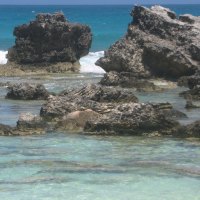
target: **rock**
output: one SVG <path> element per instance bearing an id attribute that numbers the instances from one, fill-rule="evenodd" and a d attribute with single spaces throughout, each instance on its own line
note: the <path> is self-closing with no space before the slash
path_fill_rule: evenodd
<path id="1" fill-rule="evenodd" d="M 169 111 L 173 109 L 170 103 L 162 104 L 154 104 L 146 103 L 148 104 L 138 103 L 138 100 L 131 91 L 112 87 L 104 87 L 94 84 L 85 86 L 82 88 L 69 91 L 63 91 L 60 95 L 55 97 L 51 96 L 47 102 L 41 107 L 41 117 L 50 121 L 57 122 L 57 126 L 66 129 L 80 128 L 89 133 L 101 134 L 105 132 L 111 134 L 127 134 L 140 135 L 144 133 L 152 134 L 152 132 L 159 131 L 163 134 L 170 134 L 171 129 L 177 126 L 178 122 L 173 119 L 173 115 L 177 117 L 177 113 L 173 111 Z"/>
<path id="2" fill-rule="evenodd" d="M 46 100 L 48 98 L 49 94 L 48 92 L 43 85 L 39 84 L 33 84 L 26 83 L 22 83 L 18 84 L 15 84 L 7 88 L 9 90 L 6 96 L 6 98 L 10 99 L 19 100 Z"/>
<path id="3" fill-rule="evenodd" d="M 6 82 L 0 82 L 0 87 L 8 87 L 12 86 L 12 83 L 8 81 Z"/>
<path id="4" fill-rule="evenodd" d="M 179 127 L 173 134 L 173 136 L 178 137 L 188 138 L 191 137 L 200 138 L 200 121 L 195 121 L 197 122 L 194 122 L 188 125 Z"/>
<path id="5" fill-rule="evenodd" d="M 191 99 L 190 99 L 186 101 L 186 105 L 185 108 L 187 109 L 191 109 L 200 108 L 200 105 L 195 105 L 192 101 Z"/>
<path id="6" fill-rule="evenodd" d="M 101 85 L 110 86 L 120 86 L 126 88 L 134 88 L 139 91 L 144 91 L 148 92 L 155 91 L 161 91 L 161 88 L 153 83 L 145 79 L 140 79 L 136 78 L 130 73 L 126 73 L 124 72 L 120 73 L 113 71 L 106 73 L 102 79 L 101 79 L 100 83 Z"/>
<path id="7" fill-rule="evenodd" d="M 133 92 L 121 89 L 118 89 L 110 87 L 103 87 L 99 85 L 91 84 L 85 86 L 80 89 L 75 89 L 70 91 L 68 90 L 61 92 L 60 95 L 55 97 L 51 96 L 50 97 L 47 102 L 42 107 L 40 113 L 42 117 L 49 119 L 62 117 L 72 112 L 77 111 L 83 111 L 87 109 L 90 109 L 98 113 L 103 112 L 108 109 L 109 106 L 113 107 L 114 103 L 137 102 L 138 102 L 138 100 L 136 96 L 135 96 Z"/>
<path id="8" fill-rule="evenodd" d="M 14 35 L 16 39 L 15 45 L 10 49 L 9 49 L 7 57 L 9 62 L 12 66 L 13 61 L 17 66 L 18 64 L 24 68 L 48 67 L 50 64 L 49 71 L 56 72 L 71 71 L 77 71 L 74 64 L 83 56 L 87 55 L 89 51 L 91 45 L 92 37 L 91 31 L 89 27 L 85 25 L 74 23 L 69 23 L 65 18 L 63 13 L 59 13 L 51 14 L 42 13 L 37 15 L 35 20 L 30 22 L 30 23 L 19 26 L 14 29 Z M 56 66 L 57 63 L 60 66 Z"/>
<path id="9" fill-rule="evenodd" d="M 189 76 L 183 77 L 179 79 L 179 85 L 183 85 L 189 87 L 190 90 L 185 91 L 180 93 L 180 96 L 182 96 L 189 101 L 186 106 L 188 108 L 195 108 L 197 107 L 190 102 L 195 101 L 199 101 L 200 99 L 200 70 L 197 70 L 195 74 L 191 76 Z"/>
<path id="10" fill-rule="evenodd" d="M 193 76 L 189 76 L 187 79 L 188 81 L 188 85 L 189 89 L 194 89 L 196 87 L 200 86 L 200 70 L 197 70 L 195 74 Z"/>
<path id="11" fill-rule="evenodd" d="M 180 93 L 180 96 L 183 96 L 185 99 L 190 100 L 196 101 L 200 101 L 200 85 L 197 86 L 190 90 L 186 91 Z"/>
<path id="12" fill-rule="evenodd" d="M 40 116 L 34 115 L 30 113 L 24 113 L 20 114 L 19 120 L 17 122 L 17 130 L 23 132 L 28 132 L 41 133 L 45 132 L 45 130 L 47 127 L 47 122 L 44 121 Z"/>
<path id="13" fill-rule="evenodd" d="M 159 112 L 163 114 L 164 115 L 166 119 L 172 120 L 176 120 L 183 119 L 187 118 L 187 115 L 184 113 L 178 110 L 174 109 L 172 105 L 169 103 L 156 103 L 158 104 L 153 104 L 154 107 L 159 110 Z"/>
<path id="14" fill-rule="evenodd" d="M 200 17 L 181 16 L 179 20 L 175 13 L 167 9 L 160 6 L 152 6 L 150 9 L 142 6 L 135 6 L 131 14 L 134 20 L 129 24 L 127 33 L 124 38 L 121 39 L 114 44 L 105 52 L 105 56 L 99 59 L 96 64 L 103 68 L 107 73 L 113 71 L 120 73 L 127 73 L 128 77 L 133 77 L 133 79 L 145 79 L 157 77 L 161 77 L 170 80 L 176 80 L 181 77 L 193 75 L 200 65 Z M 105 76 L 101 82 L 106 85 L 116 85 L 121 84 L 122 79 L 120 75 L 111 76 L 110 74 Z"/>
<path id="15" fill-rule="evenodd" d="M 67 96 L 74 99 L 79 98 L 79 99 L 82 98 L 98 102 L 116 102 L 114 103 L 123 102 L 138 102 L 138 98 L 136 97 L 132 91 L 124 89 L 112 87 L 104 87 L 100 85 L 94 84 L 89 84 L 79 89 L 77 89 L 70 91 L 67 90 L 60 93 L 60 96 Z"/>
<path id="16" fill-rule="evenodd" d="M 82 131 L 85 126 L 85 124 L 89 121 L 94 121 L 98 119 L 101 115 L 96 112 L 95 112 L 90 109 L 88 109 L 84 111 L 75 111 L 70 113 L 63 117 L 61 121 L 57 124 L 58 130 L 59 128 L 63 130 L 63 129 L 68 130 L 80 130 Z"/>
<path id="17" fill-rule="evenodd" d="M 7 125 L 0 124 L 0 136 L 9 136 L 14 135 L 14 128 L 11 127 Z"/>
<path id="18" fill-rule="evenodd" d="M 159 132 L 161 134 L 166 135 L 171 134 L 171 129 L 179 125 L 176 121 L 166 118 L 164 114 L 159 109 L 155 108 L 153 104 L 131 103 L 122 104 L 115 107 L 112 111 L 95 121 L 89 121 L 86 125 L 84 130 L 87 132 L 105 134 L 136 135 L 146 135 L 151 134 L 155 132 Z"/>

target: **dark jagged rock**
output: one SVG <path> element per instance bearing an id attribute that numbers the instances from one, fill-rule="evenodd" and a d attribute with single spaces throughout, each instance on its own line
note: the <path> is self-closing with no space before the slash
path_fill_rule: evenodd
<path id="1" fill-rule="evenodd" d="M 15 46 L 10 49 L 7 56 L 10 63 L 15 63 L 23 66 L 23 70 L 27 66 L 32 66 L 46 67 L 50 66 L 49 71 L 54 72 L 60 71 L 57 68 L 62 68 L 61 72 L 69 70 L 75 71 L 78 69 L 72 64 L 76 64 L 79 59 L 83 56 L 87 55 L 91 46 L 92 36 L 90 28 L 88 26 L 80 24 L 70 23 L 65 19 L 64 14 L 60 13 L 56 13 L 54 14 L 39 14 L 36 16 L 36 20 L 32 21 L 28 24 L 24 24 L 15 28 L 14 31 L 14 35 L 16 38 Z M 57 66 L 56 65 L 60 64 L 54 69 L 53 65 Z"/>
<path id="2" fill-rule="evenodd" d="M 126 104 L 122 104 L 117 106 L 108 113 L 101 118 L 97 120 L 93 121 L 88 121 L 85 127 L 85 131 L 88 132 L 111 134 L 120 134 L 125 135 L 129 134 L 134 135 L 141 135 L 150 134 L 154 132 L 158 132 L 165 135 L 171 134 L 171 129 L 179 125 L 176 121 L 166 118 L 164 114 L 161 109 L 154 107 L 156 106 L 151 104 L 133 103 Z"/>
<path id="3" fill-rule="evenodd" d="M 196 101 L 200 101 L 200 85 L 197 86 L 190 90 L 186 91 L 180 93 L 180 96 L 183 96 L 185 99 L 190 100 Z"/>
<path id="4" fill-rule="evenodd" d="M 138 100 L 136 96 L 135 96 L 133 92 L 121 89 L 118 89 L 110 87 L 103 87 L 99 85 L 91 84 L 90 84 L 80 89 L 71 90 L 71 91 L 68 90 L 61 92 L 59 96 L 51 96 L 46 104 L 44 104 L 41 110 L 41 116 L 45 118 L 54 118 L 59 117 L 59 118 L 68 114 L 75 111 L 83 111 L 87 109 L 90 109 L 94 111 L 99 113 L 108 110 L 111 105 L 111 107 L 115 106 L 115 104 L 119 103 L 134 102 L 134 103 L 138 102 Z"/>
<path id="5" fill-rule="evenodd" d="M 98 102 L 113 102 L 117 103 L 121 102 L 125 103 L 126 102 L 138 102 L 138 98 L 135 96 L 133 92 L 128 90 L 119 88 L 111 87 L 104 87 L 100 85 L 92 84 L 88 84 L 80 89 L 70 90 L 72 91 L 66 90 L 60 93 L 60 96 L 67 96 L 73 99 L 82 98 Z"/>
<path id="6" fill-rule="evenodd" d="M 11 86 L 8 87 L 8 91 L 9 90 L 6 96 L 6 98 L 16 100 L 46 100 L 48 98 L 49 94 L 48 92 L 43 85 L 39 84 L 19 83 L 21 84 L 15 84 Z"/>
<path id="7" fill-rule="evenodd" d="M 11 127 L 7 125 L 0 124 L 0 136 L 9 136 L 14 135 L 14 128 Z"/>
<path id="8" fill-rule="evenodd" d="M 188 99 L 186 102 L 185 108 L 187 109 L 191 109 L 200 108 L 200 105 L 195 105 L 191 99 Z"/>
<path id="9" fill-rule="evenodd" d="M 102 133 L 127 134 L 140 135 L 144 133 L 151 133 L 159 130 L 163 134 L 170 134 L 171 129 L 179 125 L 173 118 L 179 117 L 177 112 L 173 111 L 172 105 L 168 103 L 164 104 L 138 103 L 138 100 L 130 90 L 118 89 L 111 87 L 104 87 L 97 85 L 89 85 L 77 90 L 67 91 L 62 92 L 59 96 L 51 96 L 47 102 L 41 107 L 41 117 L 51 121 L 58 121 L 58 126 L 68 128 L 70 129 L 78 124 L 87 132 L 94 133 Z M 78 116 L 82 114 L 86 116 L 84 120 Z M 88 109 L 90 110 L 90 114 L 86 115 Z M 68 116 L 75 116 L 75 118 L 71 118 Z"/>
<path id="10" fill-rule="evenodd" d="M 145 79 L 139 79 L 131 75 L 133 74 L 125 72 L 120 73 L 113 71 L 110 72 L 106 73 L 102 79 L 101 79 L 100 83 L 101 85 L 110 86 L 120 86 L 126 88 L 135 88 L 139 91 L 149 91 L 147 92 L 154 91 L 160 91 L 161 89 L 161 88 L 157 86 L 153 83 Z"/>
<path id="11" fill-rule="evenodd" d="M 200 70 L 197 70 L 195 74 L 191 76 L 183 77 L 179 80 L 179 85 L 182 85 L 182 82 L 184 82 L 185 86 L 189 87 L 190 90 L 185 91 L 181 93 L 180 92 L 180 96 L 182 96 L 186 99 L 191 102 L 194 101 L 200 101 Z M 186 105 L 190 107 L 190 103 Z M 191 105 L 193 108 L 196 107 Z"/>
<path id="12" fill-rule="evenodd" d="M 200 17 L 186 16 L 181 16 L 178 18 L 175 13 L 166 8 L 159 6 L 154 6 L 150 9 L 142 6 L 135 6 L 131 14 L 133 16 L 133 20 L 129 25 L 127 33 L 125 37 L 118 41 L 105 52 L 105 56 L 99 59 L 96 64 L 102 67 L 107 72 L 115 71 L 121 74 L 125 72 L 134 78 L 141 79 L 141 78 L 162 77 L 171 80 L 176 80 L 181 77 L 193 75 L 200 65 Z M 112 84 L 116 85 L 125 79 L 119 75 L 120 76 L 108 80 L 107 76 L 100 82 L 106 85 Z"/>
<path id="13" fill-rule="evenodd" d="M 191 137 L 200 138 L 200 121 L 197 121 L 193 123 L 185 126 L 181 126 L 173 132 L 173 136 L 178 137 L 187 138 Z"/>

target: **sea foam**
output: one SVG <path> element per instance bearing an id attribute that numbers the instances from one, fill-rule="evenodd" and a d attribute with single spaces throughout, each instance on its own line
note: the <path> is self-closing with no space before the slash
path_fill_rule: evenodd
<path id="1" fill-rule="evenodd" d="M 0 64 L 6 64 L 7 62 L 6 54 L 9 52 L 6 51 L 0 51 Z"/>
<path id="2" fill-rule="evenodd" d="M 95 64 L 96 61 L 100 58 L 104 56 L 104 51 L 100 51 L 98 52 L 91 52 L 86 56 L 81 58 L 80 61 L 81 66 L 80 71 L 82 73 L 105 73 L 105 71 L 100 67 L 96 65 Z"/>
<path id="3" fill-rule="evenodd" d="M 82 73 L 105 73 L 105 71 L 101 68 L 95 65 L 95 62 L 100 58 L 104 56 L 104 51 L 101 51 L 97 52 L 91 52 L 86 56 L 81 58 L 80 61 L 81 66 L 80 71 Z M 7 51 L 0 51 L 0 64 L 5 64 L 7 63 L 7 59 L 6 57 Z"/>

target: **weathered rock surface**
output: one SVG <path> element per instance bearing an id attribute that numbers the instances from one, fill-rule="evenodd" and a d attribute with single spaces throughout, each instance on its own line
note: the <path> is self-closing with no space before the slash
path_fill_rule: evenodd
<path id="1" fill-rule="evenodd" d="M 59 96 L 50 96 L 46 104 L 45 103 L 41 109 L 41 116 L 45 118 L 54 118 L 58 117 L 59 118 L 64 116 L 72 112 L 77 111 L 83 111 L 89 109 L 99 113 L 107 112 L 109 109 L 109 107 L 114 108 L 116 103 L 138 102 L 137 98 L 132 91 L 122 90 L 124 89 L 118 89 L 110 87 L 103 87 L 99 85 L 91 84 L 90 84 L 80 89 L 70 90 L 71 91 L 68 90 L 61 92 Z"/>
<path id="2" fill-rule="evenodd" d="M 37 133 L 35 132 L 39 133 L 37 132 L 41 133 L 45 131 L 44 130 L 48 127 L 47 122 L 44 121 L 40 116 L 34 115 L 30 113 L 21 113 L 19 117 L 19 120 L 17 122 L 17 130 L 21 131 L 22 132 L 32 132 L 30 131 Z"/>
<path id="3" fill-rule="evenodd" d="M 70 91 L 65 91 L 60 94 L 60 96 L 51 96 L 46 104 L 42 105 L 40 116 L 49 121 L 58 122 L 58 126 L 70 129 L 73 127 L 78 127 L 89 133 L 102 134 L 102 133 L 117 134 L 126 134 L 141 135 L 147 132 L 147 134 L 158 131 L 162 134 L 170 134 L 172 129 L 179 125 L 175 118 L 184 117 L 186 116 L 174 111 L 170 103 L 166 103 L 164 104 L 138 103 L 138 100 L 130 90 L 123 89 L 111 87 L 104 87 L 97 85 L 88 85 L 82 88 Z"/>
<path id="4" fill-rule="evenodd" d="M 151 92 L 152 91 L 161 91 L 161 88 L 157 86 L 153 83 L 145 79 L 139 79 L 131 75 L 133 74 L 126 72 L 119 73 L 115 71 L 111 71 L 107 73 L 106 73 L 102 79 L 101 79 L 100 83 L 101 85 L 110 86 L 120 86 L 124 88 L 134 88 L 138 90 L 139 91 Z"/>
<path id="5" fill-rule="evenodd" d="M 95 121 L 88 121 L 85 127 L 85 131 L 88 132 L 111 134 L 109 133 L 116 134 L 125 135 L 129 134 L 134 135 L 140 135 L 151 134 L 157 132 L 160 134 L 170 135 L 172 129 L 179 125 L 177 122 L 166 117 L 162 109 L 160 109 L 159 105 L 148 104 L 138 103 L 128 103 L 126 104 L 122 104 L 117 106 L 101 118 Z"/>
<path id="6" fill-rule="evenodd" d="M 181 93 L 180 92 L 180 96 L 182 96 L 186 99 L 191 102 L 194 101 L 200 101 L 200 70 L 198 70 L 194 75 L 186 77 L 181 78 L 179 81 L 179 85 L 180 85 L 184 82 L 183 86 L 184 85 L 190 87 L 188 88 L 190 89 Z"/>
<path id="7" fill-rule="evenodd" d="M 63 117 L 61 121 L 57 124 L 57 128 L 62 130 L 65 129 L 75 131 L 83 131 L 83 129 L 88 121 L 90 121 L 97 120 L 100 116 L 101 118 L 101 114 L 100 114 L 96 112 L 91 110 L 92 109 L 86 109 L 88 110 L 80 111 L 75 111 L 68 114 Z"/>
<path id="8" fill-rule="evenodd" d="M 46 133 L 46 131 L 50 130 L 51 125 L 50 127 L 40 116 L 36 116 L 30 113 L 22 113 L 20 116 L 18 121 L 17 122 L 17 126 L 15 127 L 11 127 L 7 125 L 0 124 L 0 136 L 18 136 L 35 135 L 42 134 Z"/>
<path id="9" fill-rule="evenodd" d="M 193 123 L 186 126 L 183 126 L 179 127 L 175 132 L 174 130 L 173 136 L 180 137 L 188 138 L 191 137 L 200 138 L 200 121 L 197 121 Z"/>
<path id="10" fill-rule="evenodd" d="M 15 28 L 14 31 L 14 35 L 16 39 L 15 45 L 9 50 L 7 56 L 10 63 L 7 65 L 15 65 L 12 63 L 18 64 L 23 67 L 23 69 L 29 68 L 40 67 L 49 68 L 49 72 L 77 71 L 77 61 L 83 56 L 87 55 L 91 46 L 92 36 L 90 28 L 86 25 L 69 23 L 65 18 L 64 14 L 60 13 L 50 14 L 39 14 L 36 16 L 36 20 L 32 21 L 28 24 L 24 24 Z"/>
<path id="11" fill-rule="evenodd" d="M 8 91 L 9 90 L 6 96 L 6 98 L 16 100 L 46 100 L 48 98 L 49 94 L 49 93 L 45 88 L 43 85 L 39 84 L 19 83 L 21 84 L 15 84 L 8 87 Z"/>
<path id="12" fill-rule="evenodd" d="M 180 77 L 193 75 L 200 65 L 200 17 L 194 17 L 189 15 L 179 16 L 179 17 L 173 12 L 166 8 L 159 6 L 152 6 L 150 9 L 142 6 L 135 6 L 131 14 L 133 17 L 133 21 L 129 24 L 127 33 L 124 38 L 118 41 L 107 50 L 104 57 L 99 59 L 96 64 L 102 67 L 107 72 L 115 71 L 119 73 L 118 77 L 113 78 L 108 81 L 106 77 L 101 81 L 106 85 L 117 85 L 125 80 L 121 77 L 126 71 L 127 75 L 138 79 L 153 77 L 162 77 L 171 80 L 176 80 Z M 117 80 L 119 76 L 121 80 Z"/>
<path id="13" fill-rule="evenodd" d="M 14 129 L 11 127 L 7 125 L 0 124 L 0 136 L 9 136 L 14 135 Z"/>

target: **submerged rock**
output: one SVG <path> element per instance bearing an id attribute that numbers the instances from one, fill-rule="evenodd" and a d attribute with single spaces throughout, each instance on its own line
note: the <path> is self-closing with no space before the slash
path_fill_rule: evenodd
<path id="1" fill-rule="evenodd" d="M 105 76 L 101 83 L 107 85 L 120 85 L 124 78 L 122 75 L 126 73 L 128 77 L 133 77 L 132 80 L 137 79 L 155 77 L 162 77 L 171 80 L 176 80 L 181 77 L 193 75 L 200 65 L 200 17 L 186 16 L 181 16 L 178 18 L 175 13 L 166 8 L 159 6 L 152 6 L 150 9 L 142 6 L 135 6 L 131 14 L 133 20 L 129 25 L 126 36 L 114 44 L 105 52 L 105 56 L 99 59 L 96 64 L 102 67 L 107 72 L 114 71 L 118 73 L 116 76 L 105 75 Z"/>
<path id="2" fill-rule="evenodd" d="M 8 91 L 9 90 L 6 96 L 6 98 L 16 100 L 46 100 L 48 98 L 49 94 L 48 92 L 43 85 L 39 84 L 19 83 L 21 84 L 15 84 L 11 86 L 8 87 Z"/>
<path id="3" fill-rule="evenodd" d="M 73 23 L 68 22 L 65 18 L 64 14 L 60 13 L 50 14 L 43 13 L 37 15 L 35 20 L 30 22 L 30 23 L 19 26 L 14 29 L 14 35 L 16 39 L 15 45 L 10 49 L 9 49 L 7 57 L 9 62 L 8 65 L 18 65 L 25 69 L 41 67 L 47 68 L 51 72 L 76 71 L 78 70 L 78 66 L 77 61 L 83 56 L 87 55 L 89 51 L 91 45 L 92 37 L 91 31 L 89 27 L 85 25 Z"/>

